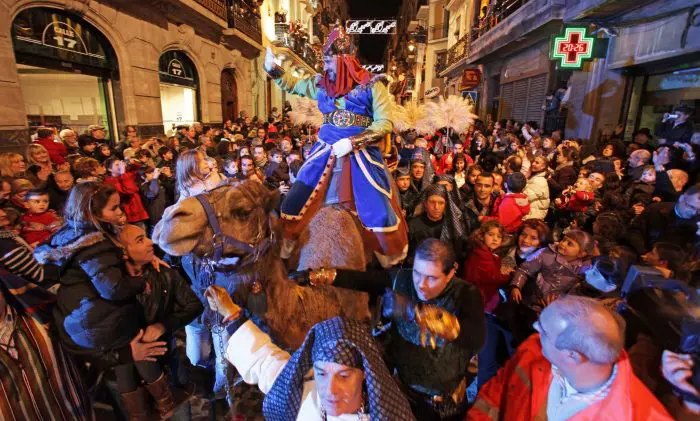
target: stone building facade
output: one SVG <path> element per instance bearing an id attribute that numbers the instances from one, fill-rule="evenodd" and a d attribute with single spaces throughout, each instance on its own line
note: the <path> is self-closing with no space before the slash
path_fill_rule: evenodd
<path id="1" fill-rule="evenodd" d="M 465 94 L 459 90 L 459 81 L 466 70 L 475 70 L 481 75 L 477 91 L 478 114 L 484 118 L 533 121 L 546 126 L 564 128 L 566 136 L 594 140 L 619 125 L 624 125 L 626 138 L 630 138 L 637 129 L 648 128 L 653 132 L 665 112 L 669 112 L 678 104 L 689 105 L 697 111 L 693 120 L 700 124 L 700 28 L 697 24 L 698 5 L 684 0 L 649 1 L 638 4 L 600 0 L 504 0 L 472 2 L 453 0 L 445 5 L 450 11 L 450 34 L 461 33 L 459 40 L 450 37 L 447 68 L 440 75 L 446 77 L 448 94 Z M 585 28 L 589 36 L 608 44 L 601 55 L 585 62 L 581 68 L 569 69 L 561 67 L 551 57 L 553 37 L 562 35 L 568 27 Z M 566 106 L 552 120 L 542 108 L 548 105 L 547 96 L 553 92 L 558 92 Z"/>
<path id="2" fill-rule="evenodd" d="M 264 115 L 254 99 L 264 96 L 265 83 L 256 66 L 261 61 L 262 41 L 259 23 L 243 22 L 234 0 L 162 0 L 143 2 L 120 0 L 6 0 L 0 3 L 0 56 L 4 65 L 0 71 L 0 149 L 21 149 L 28 141 L 33 127 L 39 125 L 76 128 L 80 133 L 90 124 L 106 125 L 111 140 L 118 139 L 127 125 L 136 126 L 142 137 L 166 133 L 172 124 L 199 121 L 205 124 L 218 125 L 240 111 Z"/>

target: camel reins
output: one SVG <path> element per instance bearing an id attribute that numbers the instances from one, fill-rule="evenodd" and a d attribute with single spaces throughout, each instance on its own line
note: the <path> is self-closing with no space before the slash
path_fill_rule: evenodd
<path id="1" fill-rule="evenodd" d="M 200 194 L 195 196 L 202 206 L 206 213 L 208 222 L 214 232 L 211 241 L 215 251 L 210 261 L 215 265 L 219 264 L 224 256 L 224 246 L 229 245 L 238 248 L 244 251 L 245 255 L 238 264 L 235 265 L 238 270 L 254 262 L 261 256 L 267 252 L 274 243 L 275 240 L 274 231 L 268 227 L 270 233 L 264 239 L 257 244 L 252 244 L 241 241 L 230 236 L 224 233 L 220 225 L 215 212 L 210 202 L 205 196 Z"/>

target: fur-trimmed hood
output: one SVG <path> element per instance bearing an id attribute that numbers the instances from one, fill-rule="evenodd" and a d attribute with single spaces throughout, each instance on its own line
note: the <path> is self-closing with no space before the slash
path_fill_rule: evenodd
<path id="1" fill-rule="evenodd" d="M 89 247 L 91 247 L 106 240 L 106 236 L 101 231 L 93 230 L 77 229 L 70 225 L 66 225 L 57 232 L 50 238 L 49 242 L 40 246 L 35 249 L 34 254 L 35 259 L 41 264 L 53 264 L 61 267 L 67 264 L 76 253 Z"/>

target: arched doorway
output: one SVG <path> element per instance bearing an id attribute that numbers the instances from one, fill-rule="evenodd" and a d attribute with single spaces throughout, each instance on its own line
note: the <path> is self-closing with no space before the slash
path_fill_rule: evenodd
<path id="1" fill-rule="evenodd" d="M 59 9 L 44 7 L 33 7 L 19 12 L 12 23 L 12 38 L 21 89 L 30 129 L 40 126 L 49 126 L 58 129 L 71 128 L 80 134 L 92 125 L 104 126 L 107 139 L 117 140 L 113 92 L 119 77 L 118 63 L 112 46 L 102 33 L 80 17 Z"/>
<path id="2" fill-rule="evenodd" d="M 159 70 L 161 105 L 163 120 L 164 132 L 168 133 L 180 125 L 190 125 L 198 120 L 200 115 L 199 84 L 198 74 L 193 62 L 183 51 L 171 50 L 163 53 L 159 60 Z"/>
<path id="3" fill-rule="evenodd" d="M 238 116 L 238 110 L 237 87 L 235 76 L 235 69 L 223 69 L 221 76 L 221 92 L 222 114 L 222 121 L 225 122 L 230 118 L 233 122 Z"/>

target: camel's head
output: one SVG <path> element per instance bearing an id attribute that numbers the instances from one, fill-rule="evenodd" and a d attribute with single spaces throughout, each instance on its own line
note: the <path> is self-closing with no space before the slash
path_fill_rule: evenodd
<path id="1" fill-rule="evenodd" d="M 277 228 L 277 220 L 270 216 L 270 211 L 275 208 L 279 196 L 276 190 L 272 192 L 256 181 L 246 181 L 241 183 L 220 187 L 206 194 L 224 234 L 247 244 L 258 244 L 273 230 Z M 213 230 L 208 221 L 206 213 L 200 202 L 195 198 L 187 198 L 167 208 L 160 222 L 156 225 L 153 235 L 154 242 L 170 255 L 181 256 L 191 253 L 201 257 L 213 251 Z M 228 243 L 224 249 L 224 255 L 228 257 L 242 256 L 245 252 Z"/>

